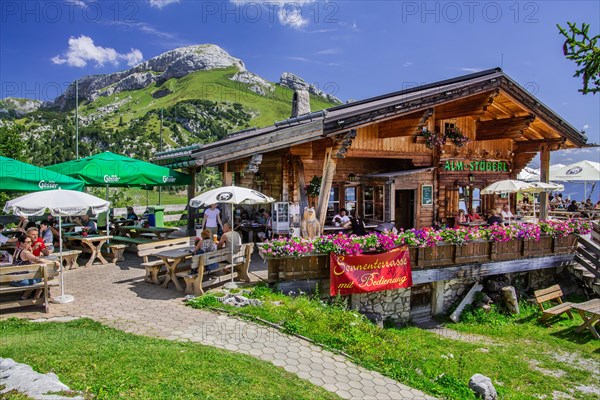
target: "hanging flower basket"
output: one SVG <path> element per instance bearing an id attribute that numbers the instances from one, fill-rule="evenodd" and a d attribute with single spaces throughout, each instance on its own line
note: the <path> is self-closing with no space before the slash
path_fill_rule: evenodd
<path id="1" fill-rule="evenodd" d="M 462 147 L 471 141 L 470 140 L 470 139 L 463 134 L 457 127 L 452 127 L 445 130 L 445 137 L 446 139 L 451 141 L 454 145 L 458 147 Z"/>

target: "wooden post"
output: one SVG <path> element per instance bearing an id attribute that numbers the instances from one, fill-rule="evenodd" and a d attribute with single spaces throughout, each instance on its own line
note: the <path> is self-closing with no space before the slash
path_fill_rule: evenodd
<path id="1" fill-rule="evenodd" d="M 542 144 L 540 147 L 540 182 L 548 183 L 549 181 L 550 153 L 549 144 Z M 540 202 L 540 220 L 547 220 L 548 216 L 548 193 L 544 192 L 539 194 Z"/>
<path id="2" fill-rule="evenodd" d="M 300 207 L 300 215 L 303 215 L 303 210 L 309 206 L 308 199 L 305 186 L 306 186 L 305 182 L 304 167 L 303 163 L 300 157 L 295 157 L 295 162 L 297 174 L 298 182 L 298 187 L 300 199 L 299 203 Z"/>
<path id="3" fill-rule="evenodd" d="M 187 236 L 195 236 L 195 216 L 196 214 L 193 209 L 189 205 L 191 199 L 194 198 L 196 193 L 195 190 L 196 178 L 195 180 L 196 171 L 196 167 L 188 168 L 188 173 L 192 179 L 192 183 L 188 186 L 187 197 L 188 221 L 187 219 Z"/>
<path id="4" fill-rule="evenodd" d="M 330 147 L 326 149 L 325 155 L 322 179 L 317 207 L 317 217 L 320 223 L 321 234 L 322 233 L 325 222 L 330 193 L 334 176 L 336 170 L 337 160 L 334 156 L 334 147 Z"/>

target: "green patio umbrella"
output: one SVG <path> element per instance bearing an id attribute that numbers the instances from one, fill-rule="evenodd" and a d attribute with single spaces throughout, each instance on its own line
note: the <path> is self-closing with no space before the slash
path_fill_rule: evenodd
<path id="1" fill-rule="evenodd" d="M 0 191 L 31 192 L 59 189 L 68 190 L 83 191 L 85 185 L 82 181 L 51 170 L 39 167 L 10 158 L 0 156 Z"/>
<path id="2" fill-rule="evenodd" d="M 190 176 L 165 167 L 109 152 L 106 152 L 46 167 L 49 169 L 84 181 L 86 186 L 97 187 L 131 187 L 188 185 L 193 182 Z"/>

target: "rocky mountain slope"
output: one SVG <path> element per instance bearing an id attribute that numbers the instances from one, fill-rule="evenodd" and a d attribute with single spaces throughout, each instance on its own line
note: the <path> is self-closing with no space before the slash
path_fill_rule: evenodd
<path id="1" fill-rule="evenodd" d="M 293 89 L 306 89 L 310 94 L 311 111 L 316 111 L 339 103 L 338 99 L 290 73 L 283 73 L 278 83 L 272 83 L 247 70 L 243 61 L 232 56 L 217 45 L 196 45 L 172 50 L 139 64 L 131 69 L 111 74 L 87 76 L 79 80 L 79 148 L 82 155 L 104 150 L 109 150 L 147 159 L 159 149 L 161 119 L 162 115 L 163 149 L 213 141 L 223 137 L 232 132 L 254 126 L 266 126 L 290 116 Z M 48 104 L 22 99 L 5 99 L 0 102 L 0 125 L 17 124 L 24 126 L 30 151 L 37 156 L 42 164 L 50 164 L 72 158 L 75 140 L 75 83 L 72 83 L 63 94 Z"/>

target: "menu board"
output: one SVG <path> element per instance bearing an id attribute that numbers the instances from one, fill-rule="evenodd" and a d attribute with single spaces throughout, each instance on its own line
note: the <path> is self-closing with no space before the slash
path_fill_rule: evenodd
<path id="1" fill-rule="evenodd" d="M 422 206 L 429 205 L 433 205 L 433 186 L 431 185 L 422 185 L 421 188 L 421 204 Z"/>

